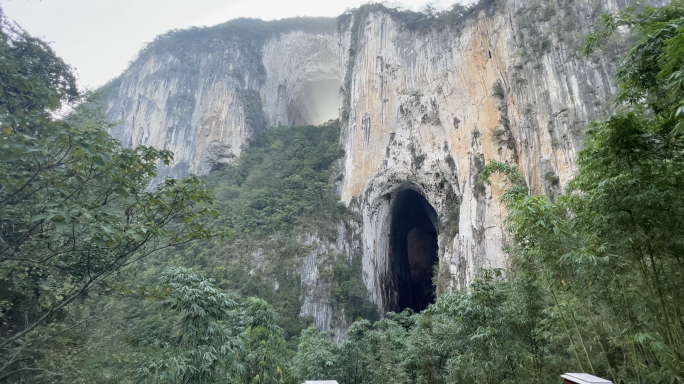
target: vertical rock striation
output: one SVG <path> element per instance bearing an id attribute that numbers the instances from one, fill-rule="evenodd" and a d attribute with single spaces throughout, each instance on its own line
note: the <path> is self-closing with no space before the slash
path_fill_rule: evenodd
<path id="1" fill-rule="evenodd" d="M 338 50 L 334 34 L 316 34 L 299 31 L 293 31 L 277 35 L 260 45 L 239 40 L 217 40 L 198 49 L 155 52 L 141 55 L 122 76 L 117 94 L 109 101 L 107 113 L 112 120 L 122 122 L 111 133 L 128 146 L 148 145 L 173 151 L 176 158 L 171 168 L 160 168 L 160 177 L 183 177 L 189 173 L 206 174 L 219 164 L 228 163 L 240 154 L 242 146 L 258 132 L 270 126 L 287 125 L 318 124 L 336 117 L 339 91 L 339 61 L 329 59 L 336 56 Z M 319 91 L 323 85 L 328 87 L 312 101 L 310 90 Z"/>
<path id="2" fill-rule="evenodd" d="M 127 146 L 149 145 L 174 151 L 176 160 L 171 167 L 161 169 L 160 176 L 181 177 L 191 172 L 206 175 L 215 165 L 231 162 L 253 134 L 272 126 L 320 123 L 337 115 L 340 90 L 343 96 L 342 111 L 343 178 L 337 185 L 341 200 L 361 215 L 354 227 L 360 244 L 326 244 L 302 261 L 300 274 L 307 291 L 303 299 L 302 315 L 313 315 L 318 329 L 334 329 L 329 287 L 319 281 L 320 256 L 330 250 L 348 255 L 356 245 L 363 251 L 363 277 L 371 299 L 385 313 L 392 300 L 391 220 L 398 194 L 407 189 L 420 193 L 437 213 L 439 269 L 435 278 L 438 294 L 465 288 L 481 268 L 505 268 L 509 265 L 503 249 L 507 238 L 501 224 L 505 213 L 498 199 L 505 187 L 497 177 L 491 186 L 485 186 L 478 177 L 490 158 L 518 165 L 533 193 L 553 196 L 559 192 L 575 172 L 574 158 L 581 146 L 583 129 L 589 121 L 604 116 L 615 87 L 611 81 L 620 47 L 619 43 L 587 58 L 578 55 L 578 47 L 600 13 L 625 8 L 627 0 L 561 0 L 556 2 L 533 0 L 502 0 L 456 24 L 423 32 L 409 30 L 398 13 L 385 11 L 355 12 L 339 21 L 339 30 L 316 33 L 292 30 L 256 42 L 237 39 L 210 40 L 201 49 L 153 51 L 141 55 L 122 76 L 120 87 L 108 106 L 109 117 L 122 122 L 112 133 Z"/>
<path id="3" fill-rule="evenodd" d="M 502 225 L 504 210 L 498 199 L 505 187 L 498 178 L 489 188 L 478 179 L 483 167 L 491 159 L 518 165 L 533 193 L 553 195 L 560 191 L 575 171 L 574 157 L 581 146 L 583 129 L 589 121 L 605 115 L 607 102 L 615 91 L 612 81 L 619 45 L 586 59 L 578 54 L 578 47 L 600 13 L 620 9 L 628 4 L 622 0 L 596 1 L 592 0 L 548 2 L 513 0 L 500 3 L 466 20 L 461 26 L 421 33 L 408 30 L 397 17 L 386 12 L 372 12 L 359 22 L 350 21 L 341 34 L 342 53 L 348 61 L 345 91 L 348 95 L 348 121 L 342 133 L 342 142 L 345 148 L 344 179 L 340 188 L 342 200 L 359 210 L 363 217 L 364 277 L 373 301 L 386 311 L 391 293 L 386 288 L 390 269 L 390 216 L 398 193 L 409 188 L 423 195 L 435 209 L 440 219 L 438 294 L 465 287 L 482 268 L 507 268 L 508 262 L 503 250 L 506 238 Z"/>
<path id="4" fill-rule="evenodd" d="M 305 292 L 302 299 L 301 316 L 310 316 L 313 321 L 313 326 L 321 331 L 332 332 L 335 342 L 341 342 L 348 325 L 343 310 L 336 315 L 331 296 L 332 286 L 332 281 L 321 277 L 323 271 L 329 272 L 331 262 L 333 262 L 339 257 L 350 260 L 353 256 L 353 246 L 358 246 L 348 234 L 344 224 L 340 223 L 337 230 L 338 236 L 335 242 L 319 237 L 318 234 L 307 234 L 303 244 L 314 247 L 303 260 L 299 269 L 302 284 Z"/>

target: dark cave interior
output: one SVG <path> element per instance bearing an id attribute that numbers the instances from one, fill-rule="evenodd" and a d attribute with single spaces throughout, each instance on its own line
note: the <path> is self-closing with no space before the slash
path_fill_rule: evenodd
<path id="1" fill-rule="evenodd" d="M 435 295 L 432 281 L 433 267 L 438 261 L 438 255 L 437 233 L 434 223 L 436 219 L 436 211 L 422 195 L 412 190 L 407 189 L 398 193 L 392 210 L 389 257 L 391 276 L 390 289 L 394 291 L 387 310 L 399 312 L 405 309 L 410 308 L 417 312 L 421 311 L 434 301 Z"/>

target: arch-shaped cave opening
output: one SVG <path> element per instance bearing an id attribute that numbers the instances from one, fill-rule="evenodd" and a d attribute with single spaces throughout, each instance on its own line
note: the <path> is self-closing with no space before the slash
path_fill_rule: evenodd
<path id="1" fill-rule="evenodd" d="M 436 223 L 436 212 L 427 200 L 418 192 L 411 190 L 403 190 L 398 193 L 391 211 L 391 222 L 389 256 L 391 280 L 390 285 L 392 292 L 388 310 L 398 312 L 410 308 L 417 312 L 421 311 L 434 301 L 435 293 L 432 281 L 433 273 L 433 267 L 438 261 L 438 249 Z"/>

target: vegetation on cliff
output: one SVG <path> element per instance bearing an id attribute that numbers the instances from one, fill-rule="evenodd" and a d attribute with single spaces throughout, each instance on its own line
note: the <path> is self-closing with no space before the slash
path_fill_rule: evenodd
<path id="1" fill-rule="evenodd" d="M 329 334 L 307 328 L 308 319 L 299 318 L 302 293 L 297 264 L 322 242 L 335 240 L 338 227 L 354 219 L 334 195 L 335 165 L 340 157 L 338 121 L 315 127 L 274 127 L 254 140 L 237 162 L 209 175 L 205 181 L 193 176 L 181 181 L 168 180 L 152 190 L 145 189 L 159 162 L 171 161 L 171 153 L 150 148 L 125 149 L 106 134 L 107 123 L 94 101 L 78 95 L 71 70 L 42 42 L 3 23 L 0 32 L 0 332 L 0 381 L 36 383 L 84 382 L 93 383 L 297 383 L 304 379 L 336 379 L 341 383 L 557 383 L 560 372 L 585 371 L 622 383 L 684 383 L 684 197 L 684 1 L 678 0 L 665 7 L 626 11 L 601 17 L 604 28 L 588 37 L 587 51 L 600 45 L 623 26 L 630 27 L 637 39 L 617 70 L 617 113 L 586 128 L 586 148 L 577 155 L 578 171 L 564 193 L 554 197 L 532 196 L 515 166 L 493 161 L 482 172 L 483 183 L 502 176 L 510 186 L 501 199 L 509 211 L 505 224 L 511 235 L 510 254 L 514 267 L 510 271 L 484 270 L 467 290 L 442 296 L 422 313 L 391 313 L 379 321 L 360 281 L 359 255 L 326 254 L 321 281 L 332 287 L 334 305 L 353 321 L 342 344 L 333 343 Z M 80 101 L 64 118 L 54 116 L 61 105 Z M 232 228 L 233 237 L 219 243 L 224 227 Z"/>
<path id="2" fill-rule="evenodd" d="M 151 42 L 146 43 L 131 63 L 142 63 L 156 55 L 169 54 L 186 61 L 188 56 L 204 52 L 214 52 L 218 49 L 224 50 L 228 47 L 239 47 L 240 51 L 246 60 L 256 69 L 258 74 L 262 75 L 265 71 L 261 58 L 261 48 L 266 40 L 277 35 L 294 31 L 299 31 L 316 34 L 321 33 L 334 33 L 336 26 L 336 18 L 318 17 L 295 17 L 286 19 L 267 21 L 251 18 L 240 18 L 209 27 L 193 27 L 185 29 L 174 29 L 158 36 Z M 116 95 L 121 84 L 122 74 L 108 82 L 100 88 L 104 99 L 108 100 Z M 239 71 L 235 73 L 237 79 L 243 75 Z"/>
<path id="3" fill-rule="evenodd" d="M 333 33 L 336 26 L 334 18 L 318 17 L 297 17 L 271 21 L 249 18 L 240 18 L 210 27 L 196 27 L 180 30 L 172 30 L 160 35 L 153 41 L 145 45 L 139 54 L 137 59 L 143 59 L 151 55 L 165 53 L 183 54 L 185 52 L 201 51 L 205 49 L 210 49 L 216 44 L 244 44 L 256 47 L 260 47 L 266 40 L 276 35 L 293 31 L 301 31 L 311 33 Z"/>
<path id="4" fill-rule="evenodd" d="M 513 263 L 512 271 L 486 271 L 465 291 L 443 296 L 421 314 L 388 314 L 388 318 L 374 324 L 359 321 L 350 327 L 346 341 L 340 346 L 332 345 L 313 331 L 304 332 L 296 361 L 299 370 L 318 377 L 335 377 L 342 383 L 420 382 L 425 383 L 557 383 L 559 373 L 570 371 L 588 372 L 619 383 L 671 383 L 684 382 L 684 291 L 683 287 L 684 201 L 681 191 L 684 185 L 683 84 L 684 1 L 679 0 L 663 8 L 628 9 L 620 14 L 602 16 L 603 28 L 587 38 L 587 53 L 623 26 L 629 27 L 638 40 L 622 59 L 615 79 L 620 88 L 615 104 L 619 111 L 604 121 L 591 123 L 586 132 L 586 148 L 577 155 L 578 171 L 564 193 L 553 200 L 546 196 L 531 196 L 522 176 L 513 165 L 492 161 L 481 175 L 486 182 L 502 174 L 510 187 L 501 198 L 508 210 L 506 225 L 513 239 L 508 251 Z"/>
<path id="5" fill-rule="evenodd" d="M 203 180 L 193 175 L 181 181 L 169 179 L 149 191 L 148 181 L 155 176 L 157 164 L 171 162 L 172 153 L 145 147 L 125 149 L 105 132 L 113 125 L 104 118 L 97 96 L 79 95 L 71 70 L 41 41 L 3 23 L 0 38 L 0 78 L 2 130 L 0 138 L 0 288 L 3 294 L 0 303 L 0 377 L 2 381 L 38 383 L 209 382 L 227 379 L 235 383 L 295 381 L 289 362 L 300 332 L 311 320 L 299 317 L 302 300 L 298 268 L 300 261 L 318 246 L 303 234 L 314 234 L 320 242 L 334 240 L 348 213 L 333 191 L 335 165 L 341 154 L 337 121 L 318 127 L 279 127 L 258 136 L 235 165 L 227 166 Z M 366 291 L 360 279 L 359 259 L 333 253 L 323 256 L 323 283 L 334 289 L 333 305 L 353 320 L 360 316 L 377 317 L 377 309 L 366 300 Z M 62 118 L 54 112 L 68 102 L 74 109 Z M 183 266 L 192 266 L 220 279 L 215 281 Z M 225 226 L 232 227 L 232 236 L 221 242 Z M 213 205 L 217 194 L 222 205 Z M 275 309 L 262 299 L 275 303 Z"/>
<path id="6" fill-rule="evenodd" d="M 258 296 L 273 304 L 280 316 L 277 323 L 286 330 L 285 337 L 289 340 L 310 323 L 310 319 L 299 317 L 303 293 L 299 269 L 304 258 L 316 251 L 321 243 L 336 243 L 340 226 L 348 225 L 351 218 L 346 208 L 340 202 L 334 191 L 337 163 L 342 154 L 339 142 L 339 121 L 331 121 L 320 126 L 275 127 L 254 138 L 234 165 L 228 165 L 206 176 L 207 184 L 214 188 L 222 214 L 214 224 L 231 228 L 235 236 L 222 242 L 190 244 L 173 255 L 174 263 L 200 269 L 220 282 L 219 286 L 245 296 Z M 350 321 L 363 317 L 377 318 L 377 308 L 367 301 L 360 270 L 360 255 L 339 255 L 331 251 L 321 256 L 321 285 L 331 287 L 335 293 L 333 300 L 338 311 L 344 310 Z"/>

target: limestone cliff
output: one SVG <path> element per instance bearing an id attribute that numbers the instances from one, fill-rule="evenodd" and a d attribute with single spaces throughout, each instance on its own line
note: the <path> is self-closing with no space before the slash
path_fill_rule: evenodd
<path id="1" fill-rule="evenodd" d="M 355 246 L 363 251 L 363 277 L 371 298 L 383 312 L 397 308 L 397 294 L 391 276 L 393 272 L 392 217 L 401 191 L 412 190 L 423 196 L 436 213 L 429 217 L 437 231 L 439 267 L 436 278 L 438 294 L 466 287 L 480 268 L 507 268 L 507 259 L 502 249 L 507 239 L 501 223 L 505 212 L 498 200 L 505 186 L 497 179 L 490 188 L 479 181 L 480 172 L 490 158 L 518 165 L 533 193 L 552 196 L 562 189 L 575 171 L 574 157 L 581 147 L 582 133 L 588 121 L 602 117 L 615 88 L 611 80 L 620 46 L 617 42 L 605 51 L 587 58 L 578 55 L 578 47 L 600 13 L 626 7 L 627 0 L 563 0 L 556 2 L 532 0 L 499 1 L 453 25 L 417 30 L 408 28 L 397 12 L 389 12 L 380 7 L 369 7 L 340 18 L 337 30 L 310 32 L 294 30 L 273 34 L 262 41 L 247 43 L 239 39 L 218 39 L 202 49 L 144 54 L 123 74 L 118 92 L 109 102 L 109 116 L 123 123 L 112 133 L 129 146 L 144 144 L 172 150 L 177 155 L 172 168 L 162 170 L 161 175 L 179 177 L 191 172 L 203 174 L 239 155 L 242 146 L 256 133 L 271 126 L 318 123 L 338 115 L 329 105 L 337 103 L 342 111 L 343 178 L 336 184 L 342 201 L 359 214 L 359 222 L 352 226 L 362 240 L 357 244 L 325 245 L 347 253 Z M 327 288 L 317 285 L 318 259 L 324 248 L 302 261 L 301 277 L 307 289 L 301 314 L 315 314 L 318 328 L 332 329 Z"/>
<path id="2" fill-rule="evenodd" d="M 314 33 L 295 30 L 275 35 L 266 41 L 253 41 L 248 37 L 230 36 L 221 38 L 211 37 L 198 44 L 154 50 L 157 45 L 163 45 L 166 41 L 159 39 L 140 55 L 119 79 L 120 85 L 108 104 L 108 114 L 111 119 L 122 123 L 111 133 L 127 146 L 148 145 L 173 151 L 176 159 L 170 169 L 160 169 L 160 177 L 183 177 L 189 173 L 206 174 L 219 164 L 227 163 L 240 154 L 241 148 L 250 137 L 267 127 L 283 125 L 318 124 L 337 116 L 336 106 L 331 111 L 329 104 L 338 105 L 340 61 L 330 59 L 336 57 L 338 52 L 336 37 L 333 33 Z M 310 90 L 323 91 L 323 96 Z M 171 40 L 185 36 L 172 36 Z M 262 22 L 251 27 L 259 28 Z M 189 37 L 199 40 L 205 37 Z"/>
<path id="3" fill-rule="evenodd" d="M 406 30 L 399 21 L 384 12 L 371 12 L 360 25 L 359 35 L 350 27 L 341 36 L 345 53 L 352 40 L 357 40 L 348 70 L 349 120 L 342 137 L 346 152 L 341 198 L 347 203 L 354 201 L 363 214 L 363 227 L 366 282 L 375 302 L 385 309 L 393 293 L 385 287 L 391 264 L 389 259 L 390 215 L 397 192 L 408 188 L 420 192 L 436 210 L 443 230 L 439 234 L 440 292 L 465 287 L 481 268 L 506 268 L 507 260 L 503 251 L 505 236 L 502 226 L 503 209 L 498 199 L 505 185 L 498 183 L 486 188 L 478 179 L 483 166 L 491 159 L 518 164 L 533 192 L 552 195 L 563 187 L 575 169 L 573 158 L 581 147 L 582 131 L 587 122 L 604 114 L 606 102 L 615 90 L 610 78 L 615 66 L 614 56 L 596 55 L 588 59 L 579 56 L 577 48 L 584 33 L 600 13 L 625 6 L 624 2 L 568 1 L 539 3 L 517 0 L 502 3 L 497 7 L 467 20 L 459 30 L 447 29 L 420 34 Z M 446 223 L 457 204 L 459 208 L 457 223 Z"/>

